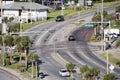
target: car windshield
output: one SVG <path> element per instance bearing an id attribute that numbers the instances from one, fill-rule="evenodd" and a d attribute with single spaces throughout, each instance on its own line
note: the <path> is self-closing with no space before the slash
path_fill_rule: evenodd
<path id="1" fill-rule="evenodd" d="M 67 72 L 67 70 L 61 70 L 61 72 Z"/>

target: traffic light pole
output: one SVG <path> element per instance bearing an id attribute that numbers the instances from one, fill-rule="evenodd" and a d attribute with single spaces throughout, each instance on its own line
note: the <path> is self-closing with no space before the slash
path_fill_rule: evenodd
<path id="1" fill-rule="evenodd" d="M 103 22 L 83 22 L 86 23 L 90 23 L 95 24 L 93 23 L 97 24 L 96 23 L 98 24 L 101 23 L 101 25 L 105 24 L 105 23 L 109 24 L 108 28 L 109 27 L 108 33 L 110 34 L 111 33 L 110 29 L 111 31 L 111 26 L 110 28 L 111 24 L 110 26 L 111 22 L 109 21 L 105 21 Z M 105 36 L 104 29 L 102 29 L 103 33 L 103 42 L 104 40 L 103 45 L 103 51 L 105 51 L 105 44 L 106 46 L 105 41 Z M 111 39 L 110 36 L 109 34 L 109 36 L 109 43 Z"/>

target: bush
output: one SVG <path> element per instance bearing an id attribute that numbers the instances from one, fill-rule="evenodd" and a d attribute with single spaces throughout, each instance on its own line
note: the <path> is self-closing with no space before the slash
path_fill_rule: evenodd
<path id="1" fill-rule="evenodd" d="M 20 72 L 25 72 L 26 70 L 25 69 L 25 65 L 23 64 L 18 64 L 17 66 L 17 70 L 18 68 Z"/>
<path id="2" fill-rule="evenodd" d="M 75 78 L 70 78 L 70 80 L 75 80 Z"/>
<path id="3" fill-rule="evenodd" d="M 13 61 L 14 60 L 18 62 L 20 58 L 19 55 L 14 55 L 13 57 Z"/>
<path id="4" fill-rule="evenodd" d="M 120 68 L 120 61 L 115 64 L 118 65 Z"/>
<path id="5" fill-rule="evenodd" d="M 10 17 L 9 20 L 10 22 L 14 20 L 14 17 Z"/>
<path id="6" fill-rule="evenodd" d="M 120 40 L 116 42 L 115 46 L 118 47 L 120 46 Z"/>
<path id="7" fill-rule="evenodd" d="M 9 58 L 6 58 L 5 61 L 5 65 L 11 65 L 11 63 Z"/>

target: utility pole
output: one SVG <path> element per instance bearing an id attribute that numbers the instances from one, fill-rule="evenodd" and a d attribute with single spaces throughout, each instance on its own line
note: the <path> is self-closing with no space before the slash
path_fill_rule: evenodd
<path id="1" fill-rule="evenodd" d="M 103 4 L 104 0 L 102 0 L 101 9 L 102 7 L 101 12 L 101 32 L 103 36 L 103 51 L 105 51 L 105 38 L 103 25 Z"/>
<path id="2" fill-rule="evenodd" d="M 36 80 L 38 79 L 38 69 L 37 60 L 36 63 Z"/>
<path id="3" fill-rule="evenodd" d="M 61 0 L 61 15 L 65 15 L 63 13 L 64 4 L 63 6 L 63 0 Z"/>
<path id="4" fill-rule="evenodd" d="M 2 63 L 3 67 L 5 65 L 5 61 L 4 57 L 5 51 L 4 38 L 4 31 L 2 30 L 3 35 L 2 36 L 2 37 L 3 49 L 2 47 L 3 51 L 2 49 L 3 57 L 3 65 Z M 1 23 L 3 24 L 2 19 L 3 17 L 3 13 L 2 15 L 3 10 L 2 5 L 3 7 L 3 0 L 1 0 Z M 3 27 L 3 26 L 2 24 L 2 29 Z"/>

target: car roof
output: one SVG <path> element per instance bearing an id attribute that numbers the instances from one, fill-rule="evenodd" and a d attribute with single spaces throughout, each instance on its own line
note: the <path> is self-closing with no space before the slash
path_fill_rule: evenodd
<path id="1" fill-rule="evenodd" d="M 60 69 L 61 71 L 66 70 L 68 69 Z"/>

